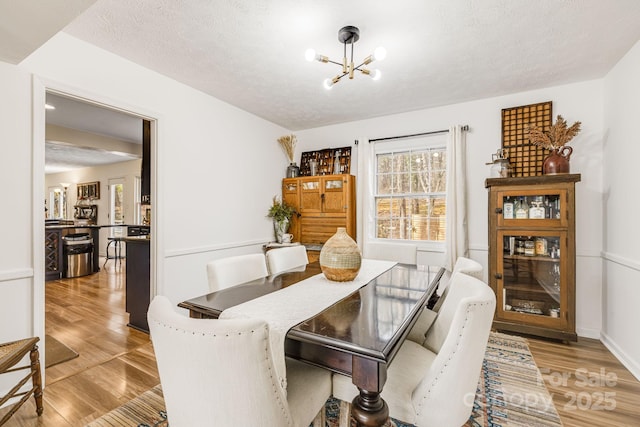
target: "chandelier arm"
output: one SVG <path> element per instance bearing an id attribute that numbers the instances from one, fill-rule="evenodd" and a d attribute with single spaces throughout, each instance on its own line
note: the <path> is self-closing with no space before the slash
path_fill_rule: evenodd
<path id="1" fill-rule="evenodd" d="M 325 62 L 335 64 L 341 67 L 342 67 L 342 63 L 340 63 L 329 59 Z"/>
<path id="2" fill-rule="evenodd" d="M 348 71 L 347 73 L 343 73 L 336 76 L 337 79 L 339 80 L 347 75 L 348 75 Z"/>
<path id="3" fill-rule="evenodd" d="M 354 67 L 354 70 L 358 70 L 361 71 L 361 67 L 365 65 L 368 65 L 366 64 L 368 63 L 364 62 L 358 65 L 359 66 Z"/>

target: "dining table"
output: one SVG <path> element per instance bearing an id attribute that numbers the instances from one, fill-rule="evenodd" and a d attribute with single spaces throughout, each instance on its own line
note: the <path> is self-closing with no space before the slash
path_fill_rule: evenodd
<path id="1" fill-rule="evenodd" d="M 351 415 L 358 426 L 376 427 L 385 425 L 389 419 L 389 409 L 381 395 L 386 379 L 389 366 L 445 274 L 444 268 L 438 266 L 392 263 L 378 265 L 373 278 L 368 276 L 353 288 L 346 288 L 348 293 L 310 315 L 284 332 L 283 345 L 286 356 L 341 374 L 350 376 L 359 393 L 354 399 L 351 406 Z M 180 302 L 177 306 L 189 310 L 190 318 L 224 318 L 223 312 L 232 310 L 254 300 L 285 297 L 290 287 L 305 292 L 302 286 L 309 281 L 315 281 L 318 290 L 350 286 L 348 282 L 331 282 L 323 276 L 320 263 L 314 262 L 300 267 Z M 285 302 L 274 311 L 295 311 L 295 302 Z M 363 266 L 377 262 L 363 259 Z"/>

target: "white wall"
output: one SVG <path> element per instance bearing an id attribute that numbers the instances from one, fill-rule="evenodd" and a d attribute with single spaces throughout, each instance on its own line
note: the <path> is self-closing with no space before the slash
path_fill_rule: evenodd
<path id="1" fill-rule="evenodd" d="M 46 86 L 137 113 L 158 120 L 157 173 L 157 193 L 154 201 L 152 219 L 158 250 L 157 255 L 158 293 L 166 294 L 174 303 L 207 292 L 206 273 L 203 260 L 243 251 L 260 251 L 263 243 L 272 240 L 272 227 L 266 213 L 273 196 L 280 192 L 280 182 L 285 173 L 287 161 L 276 140 L 289 131 L 172 80 L 63 33 L 59 33 L 19 65 L 44 81 Z"/>
<path id="2" fill-rule="evenodd" d="M 604 237 L 603 248 L 604 268 L 602 298 L 603 302 L 603 322 L 602 339 L 640 380 L 640 342 L 637 329 L 640 322 L 640 235 L 636 212 L 640 209 L 640 200 L 638 188 L 638 160 L 640 156 L 640 145 L 638 141 L 638 116 L 640 109 L 640 44 L 639 41 L 609 73 L 604 80 L 605 96 L 604 104 L 605 118 L 603 210 L 604 214 Z"/>
<path id="3" fill-rule="evenodd" d="M 109 179 L 123 178 L 125 182 L 123 199 L 124 205 L 125 224 L 134 224 L 135 199 L 135 178 L 140 177 L 141 167 L 141 160 L 131 160 L 125 162 L 79 169 L 46 175 L 44 191 L 47 197 L 49 187 L 59 187 L 61 182 L 71 183 L 68 189 L 68 219 L 73 219 L 74 211 L 73 207 L 77 202 L 77 183 L 100 181 L 100 198 L 91 203 L 98 205 L 98 212 L 97 225 L 106 225 L 110 223 L 108 216 L 109 210 L 109 196 L 108 187 Z M 100 242 L 98 248 L 101 257 L 106 254 L 107 237 L 111 235 L 111 228 L 101 228 L 100 233 Z"/>
<path id="4" fill-rule="evenodd" d="M 571 160 L 571 173 L 582 173 L 582 182 L 577 184 L 577 330 L 579 335 L 598 338 L 601 330 L 601 266 L 600 249 L 602 245 L 602 101 L 602 80 L 597 80 L 527 92 L 402 114 L 377 118 L 297 132 L 299 144 L 297 156 L 301 152 L 328 147 L 352 146 L 352 172 L 357 175 L 357 146 L 352 142 L 359 138 L 376 138 L 447 129 L 452 125 L 459 124 L 471 126 L 467 136 L 469 237 L 470 255 L 487 267 L 488 246 L 487 191 L 484 186 L 484 181 L 489 175 L 489 167 L 484 164 L 491 161 L 491 156 L 501 145 L 501 109 L 552 100 L 554 117 L 560 113 L 570 124 L 576 121 L 582 121 L 582 132 L 569 144 L 575 148 Z"/>
<path id="5" fill-rule="evenodd" d="M 35 260 L 38 258 L 33 249 L 33 241 L 39 237 L 44 241 L 44 232 L 34 236 L 34 204 L 33 192 L 35 184 L 32 175 L 32 126 L 31 115 L 32 93 L 30 75 L 9 64 L 0 61 L 0 136 L 0 180 L 2 184 L 3 194 L 0 212 L 0 222 L 2 226 L 0 252 L 0 343 L 35 336 L 44 339 L 42 319 L 45 313 L 36 313 L 34 306 L 40 305 L 43 300 L 43 273 L 40 272 L 39 278 L 42 282 L 38 284 L 34 278 L 36 274 Z M 4 395 L 9 388 L 9 384 L 14 385 L 22 374 L 18 373 L 0 377 L 0 395 Z M 42 214 L 42 204 L 39 204 L 39 212 Z M 38 219 L 42 224 L 42 215 Z M 44 363 L 43 354 L 40 363 Z"/>

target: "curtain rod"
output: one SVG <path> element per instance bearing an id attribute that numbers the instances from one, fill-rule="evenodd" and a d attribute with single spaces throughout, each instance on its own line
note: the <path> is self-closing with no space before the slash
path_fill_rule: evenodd
<path id="1" fill-rule="evenodd" d="M 412 134 L 399 136 L 379 138 L 369 140 L 370 143 L 373 142 L 381 141 L 399 139 L 420 136 L 432 135 L 436 134 L 447 133 L 450 131 L 447 129 L 443 130 Z M 469 131 L 469 126 L 467 125 L 462 126 L 462 131 Z"/>

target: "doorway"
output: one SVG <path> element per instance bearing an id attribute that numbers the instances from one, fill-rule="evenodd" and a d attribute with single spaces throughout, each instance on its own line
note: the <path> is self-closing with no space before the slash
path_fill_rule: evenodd
<path id="1" fill-rule="evenodd" d="M 101 257 L 107 255 L 107 237 L 117 233 L 126 237 L 128 225 L 142 224 L 142 219 L 152 217 L 146 212 L 156 207 L 141 204 L 141 192 L 142 136 L 145 125 L 150 131 L 148 163 L 152 172 L 149 176 L 151 192 L 157 191 L 156 183 L 156 120 L 146 115 L 53 89 L 47 88 L 45 92 L 47 106 L 45 112 L 45 177 L 44 182 L 45 208 L 52 208 L 61 216 L 63 201 L 68 203 L 72 221 L 74 208 L 87 203 L 97 207 L 96 225 L 100 229 L 99 238 L 95 246 Z M 86 183 L 97 183 L 98 193 L 92 193 L 89 201 L 79 189 Z M 62 182 L 68 183 L 68 193 L 65 199 L 59 191 L 53 194 L 58 196 L 51 199 L 47 196 L 51 188 L 59 189 Z M 155 261 L 150 258 L 151 278 L 151 295 L 155 294 Z M 151 257 L 157 252 L 155 242 L 151 241 Z M 156 224 L 148 224 L 153 231 Z M 99 191 L 100 182 L 103 188 Z M 45 330 L 47 321 L 45 314 Z"/>

